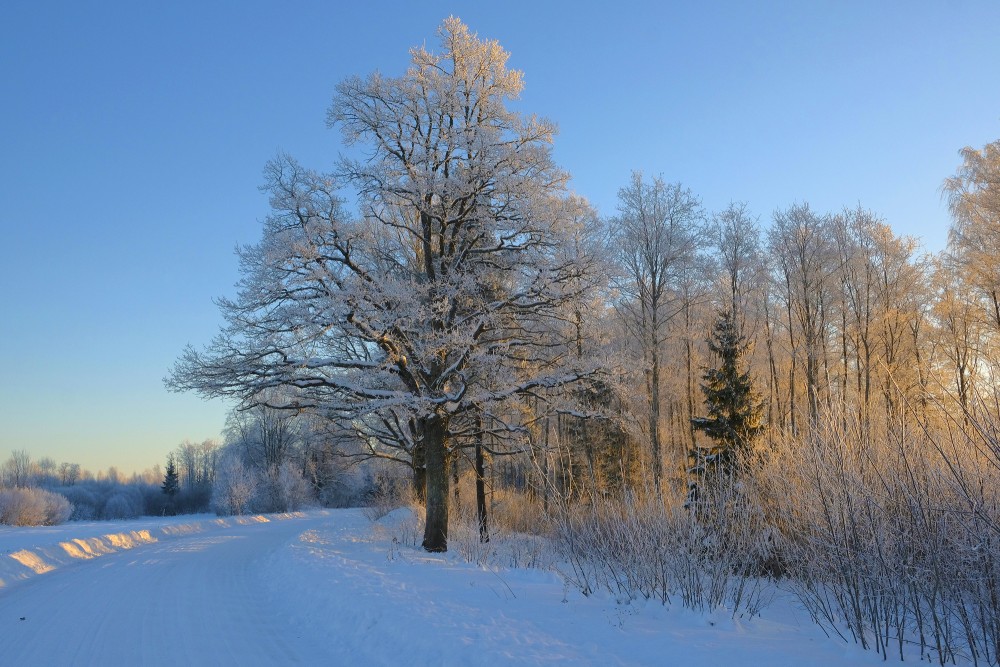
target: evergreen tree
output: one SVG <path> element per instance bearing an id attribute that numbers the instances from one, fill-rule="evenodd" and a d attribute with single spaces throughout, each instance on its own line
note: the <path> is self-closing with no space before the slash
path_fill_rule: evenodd
<path id="1" fill-rule="evenodd" d="M 703 476 L 710 466 L 719 466 L 730 472 L 739 452 L 747 450 L 762 428 L 762 406 L 755 393 L 749 369 L 744 359 L 752 348 L 752 344 L 741 331 L 733 311 L 725 309 L 717 318 L 711 335 L 707 342 L 710 350 L 718 362 L 716 367 L 706 369 L 702 377 L 704 382 L 701 386 L 708 410 L 708 416 L 692 418 L 692 425 L 715 442 L 709 447 L 698 447 L 690 453 L 693 460 L 692 474 Z"/>
<path id="2" fill-rule="evenodd" d="M 161 488 L 168 500 L 166 509 L 170 514 L 174 514 L 174 500 L 176 495 L 179 491 L 179 479 L 173 454 L 169 454 L 167 462 L 167 466 L 163 484 Z"/>

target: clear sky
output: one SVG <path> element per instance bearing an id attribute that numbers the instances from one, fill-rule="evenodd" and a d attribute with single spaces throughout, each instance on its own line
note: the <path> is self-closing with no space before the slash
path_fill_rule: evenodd
<path id="1" fill-rule="evenodd" d="M 0 458 L 15 448 L 96 469 L 140 470 L 159 462 L 180 442 L 219 436 L 227 406 L 165 391 L 161 381 L 185 344 L 205 345 L 222 323 L 212 299 L 233 294 L 238 275 L 234 246 L 256 242 L 268 202 L 258 189 L 266 161 L 282 150 L 319 169 L 329 168 L 338 156 L 341 137 L 323 121 L 336 83 L 351 74 L 403 72 L 411 45 L 436 45 L 435 29 L 447 15 L 457 15 L 482 36 L 497 39 L 511 54 L 510 66 L 525 71 L 526 90 L 519 107 L 559 123 L 555 157 L 573 176 L 572 188 L 608 215 L 615 212 L 616 194 L 634 168 L 686 184 L 714 211 L 741 199 L 766 223 L 775 209 L 806 200 L 819 212 L 861 204 L 880 213 L 898 233 L 919 236 L 930 251 L 943 248 L 949 223 L 939 186 L 959 165 L 958 149 L 1000 140 L 1000 2 L 993 0 L 714 2 L 649 1 L 361 2 L 53 2 L 8 2 L 0 27 Z"/>

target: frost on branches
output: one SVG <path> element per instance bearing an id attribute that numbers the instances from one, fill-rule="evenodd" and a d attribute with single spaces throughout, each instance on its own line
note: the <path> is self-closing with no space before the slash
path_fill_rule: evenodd
<path id="1" fill-rule="evenodd" d="M 517 406 L 528 395 L 592 378 L 596 370 L 571 351 L 561 331 L 564 313 L 592 287 L 593 261 L 568 242 L 585 202 L 566 196 L 566 175 L 552 164 L 553 125 L 506 109 L 522 90 L 521 72 L 506 69 L 507 55 L 496 42 L 482 41 L 454 17 L 440 27 L 441 53 L 413 48 L 409 71 L 395 79 L 377 73 L 340 83 L 328 115 L 329 125 L 341 128 L 346 144 L 368 149 L 364 160 L 342 160 L 333 174 L 314 173 L 284 155 L 266 166 L 266 185 L 272 209 L 259 244 L 239 250 L 243 276 L 237 298 L 219 302 L 228 325 L 204 352 L 187 348 L 166 382 L 172 389 L 236 398 L 246 406 L 281 396 L 279 408 L 321 415 L 334 435 L 359 439 L 371 455 L 395 458 L 413 466 L 419 492 L 424 486 L 427 516 L 423 546 L 431 552 L 447 549 L 449 465 L 463 435 L 485 420 L 510 435 L 526 431 L 516 422 Z M 338 192 L 348 186 L 358 193 L 359 215 L 349 215 Z"/>

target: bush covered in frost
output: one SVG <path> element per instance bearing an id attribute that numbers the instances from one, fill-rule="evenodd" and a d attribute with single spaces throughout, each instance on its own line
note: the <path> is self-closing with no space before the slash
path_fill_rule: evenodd
<path id="1" fill-rule="evenodd" d="M 36 488 L 14 488 L 0 491 L 0 524 L 15 526 L 59 525 L 68 520 L 72 514 L 73 508 L 69 501 L 62 495 Z"/>

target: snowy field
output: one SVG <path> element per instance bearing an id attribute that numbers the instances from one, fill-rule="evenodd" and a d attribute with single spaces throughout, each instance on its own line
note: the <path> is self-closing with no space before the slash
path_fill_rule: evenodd
<path id="1" fill-rule="evenodd" d="M 555 572 L 526 569 L 493 569 L 466 563 L 455 553 L 429 554 L 406 544 L 406 515 L 400 510 L 373 525 L 359 510 L 321 510 L 285 515 L 221 519 L 208 515 L 116 522 L 70 524 L 49 528 L 0 528 L 0 664 L 9 665 L 526 665 L 748 665 L 775 666 L 883 664 L 878 656 L 826 636 L 780 592 L 760 618 L 732 620 L 727 614 L 705 615 L 651 604 L 620 606 L 605 596 L 584 597 L 565 586 Z"/>

